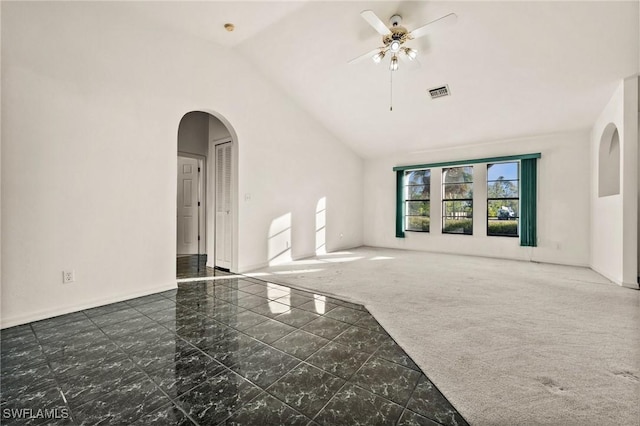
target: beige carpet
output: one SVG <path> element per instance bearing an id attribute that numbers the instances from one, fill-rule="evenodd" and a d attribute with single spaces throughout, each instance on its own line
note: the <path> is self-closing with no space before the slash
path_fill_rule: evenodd
<path id="1" fill-rule="evenodd" d="M 640 425 L 640 291 L 619 287 L 589 269 L 474 257 L 364 247 L 254 271 L 254 275 L 274 281 L 338 296 L 364 304 L 472 425 Z"/>

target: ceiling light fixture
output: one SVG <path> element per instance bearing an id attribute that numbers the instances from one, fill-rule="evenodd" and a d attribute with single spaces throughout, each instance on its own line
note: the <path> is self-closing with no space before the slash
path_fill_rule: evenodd
<path id="1" fill-rule="evenodd" d="M 417 50 L 410 48 L 406 48 L 407 47 L 403 48 L 403 50 L 404 52 L 410 60 L 415 60 L 417 56 Z"/>
<path id="2" fill-rule="evenodd" d="M 226 23 L 225 25 L 224 23 L 224 28 L 229 32 L 230 32 L 234 31 L 235 27 L 234 24 L 230 23 Z"/>
<path id="3" fill-rule="evenodd" d="M 396 71 L 398 68 L 398 59 L 396 55 L 394 55 L 391 59 L 389 69 L 392 71 Z"/>
<path id="4" fill-rule="evenodd" d="M 385 24 L 372 10 L 366 10 L 361 12 L 361 17 L 374 28 L 382 37 L 382 43 L 383 45 L 352 60 L 348 63 L 355 63 L 366 58 L 371 58 L 375 64 L 379 64 L 389 51 L 391 58 L 389 63 L 390 77 L 390 110 L 392 111 L 393 89 L 392 85 L 393 81 L 393 72 L 399 69 L 399 58 L 406 62 L 412 62 L 415 64 L 419 64 L 417 60 L 417 50 L 409 47 L 404 46 L 405 42 L 427 35 L 441 27 L 454 23 L 458 19 L 454 13 L 450 13 L 440 18 L 434 20 L 412 31 L 409 31 L 401 25 L 402 21 L 402 16 L 395 14 L 389 20 L 389 25 Z"/>
<path id="5" fill-rule="evenodd" d="M 372 57 L 373 60 L 376 64 L 381 62 L 381 61 L 384 57 L 386 53 L 384 50 L 382 50 L 378 52 Z"/>

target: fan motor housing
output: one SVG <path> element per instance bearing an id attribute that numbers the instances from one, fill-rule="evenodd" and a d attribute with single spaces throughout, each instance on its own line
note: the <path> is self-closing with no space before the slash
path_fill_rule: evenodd
<path id="1" fill-rule="evenodd" d="M 402 17 L 400 15 L 396 14 L 392 16 L 391 17 L 389 20 L 391 27 L 401 26 L 400 25 L 402 21 Z"/>
<path id="2" fill-rule="evenodd" d="M 382 41 L 386 47 L 394 41 L 398 41 L 402 44 L 409 39 L 409 34 L 405 27 L 399 26 L 394 27 L 390 28 L 391 33 L 387 35 L 383 36 Z"/>

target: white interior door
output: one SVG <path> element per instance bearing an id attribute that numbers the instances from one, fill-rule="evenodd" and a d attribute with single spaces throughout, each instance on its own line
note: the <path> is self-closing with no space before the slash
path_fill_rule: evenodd
<path id="1" fill-rule="evenodd" d="M 232 262 L 232 202 L 231 191 L 232 163 L 231 159 L 232 149 L 232 145 L 230 142 L 215 146 L 216 172 L 215 209 L 216 213 L 215 220 L 215 266 L 226 269 L 230 269 Z"/>
<path id="2" fill-rule="evenodd" d="M 177 209 L 177 255 L 194 254 L 199 254 L 199 195 L 199 160 L 193 158 L 178 156 Z"/>

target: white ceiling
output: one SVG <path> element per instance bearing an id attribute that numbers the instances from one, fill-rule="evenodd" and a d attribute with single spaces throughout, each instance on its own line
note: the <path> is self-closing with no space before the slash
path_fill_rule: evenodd
<path id="1" fill-rule="evenodd" d="M 137 4 L 149 19 L 153 19 L 172 29 L 189 33 L 235 49 L 245 56 L 299 105 L 324 125 L 329 131 L 364 157 L 374 157 L 399 152 L 412 152 L 591 127 L 621 79 L 637 73 L 639 64 L 639 5 L 637 1 L 613 2 L 541 2 L 533 1 L 491 2 L 415 1 L 411 2 L 299 1 L 215 2 L 158 2 Z M 419 50 L 420 67 L 408 67 L 403 62 L 393 76 L 393 111 L 389 111 L 390 93 L 390 75 L 388 63 L 377 65 L 367 60 L 350 66 L 348 61 L 380 45 L 380 36 L 358 15 L 364 9 L 371 9 L 386 22 L 395 12 L 403 16 L 403 25 L 410 30 L 453 11 L 458 15 L 458 24 L 407 44 Z M 452 97 L 430 100 L 426 89 L 448 83 Z M 237 30 L 230 34 L 222 28 L 225 22 L 234 22 Z"/>

